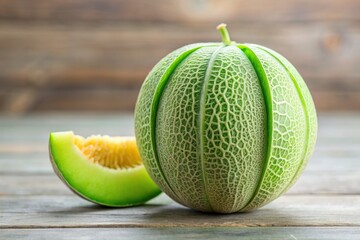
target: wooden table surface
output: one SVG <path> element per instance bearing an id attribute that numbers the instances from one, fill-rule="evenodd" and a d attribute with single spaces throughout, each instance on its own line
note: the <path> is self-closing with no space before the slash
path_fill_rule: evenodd
<path id="1" fill-rule="evenodd" d="M 48 157 L 47 145 L 49 131 L 72 130 L 77 134 L 86 136 L 94 133 L 128 135 L 133 135 L 133 116 L 128 114 L 117 115 L 89 114 L 85 115 L 59 114 L 34 115 L 20 118 L 0 116 L 0 239 L 158 239 L 204 238 L 209 239 L 360 239 L 360 114 L 350 113 L 327 113 L 319 115 L 319 131 L 316 149 L 305 172 L 296 185 L 286 194 L 265 207 L 251 213 L 223 215 L 199 213 L 183 207 L 175 203 L 163 194 L 145 205 L 138 207 L 118 209 L 101 207 L 88 202 L 74 195 L 53 173 Z"/>

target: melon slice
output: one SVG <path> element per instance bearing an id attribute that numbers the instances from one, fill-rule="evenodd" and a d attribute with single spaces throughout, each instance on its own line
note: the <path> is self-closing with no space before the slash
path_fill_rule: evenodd
<path id="1" fill-rule="evenodd" d="M 93 136 L 86 138 L 76 135 L 70 131 L 68 132 L 60 132 L 50 133 L 49 146 L 50 159 L 55 172 L 64 183 L 73 191 L 80 196 L 92 202 L 102 205 L 116 207 L 121 207 L 137 205 L 141 204 L 159 195 L 161 191 L 149 176 L 143 165 L 137 149 L 135 137 L 123 137 Z"/>

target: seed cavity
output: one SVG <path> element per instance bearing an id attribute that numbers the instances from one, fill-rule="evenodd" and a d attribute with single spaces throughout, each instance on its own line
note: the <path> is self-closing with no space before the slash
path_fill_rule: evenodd
<path id="1" fill-rule="evenodd" d="M 142 164 L 142 161 L 139 154 L 137 147 L 136 142 L 134 137 L 111 137 L 106 135 L 102 136 L 98 135 L 93 135 L 87 138 L 80 136 L 75 135 L 74 139 L 74 143 L 79 149 L 87 158 L 91 163 L 95 163 L 111 169 L 122 169 L 133 168 Z"/>

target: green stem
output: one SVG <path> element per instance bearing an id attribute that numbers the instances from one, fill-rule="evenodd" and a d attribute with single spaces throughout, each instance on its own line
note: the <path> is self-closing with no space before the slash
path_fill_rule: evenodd
<path id="1" fill-rule="evenodd" d="M 222 38 L 222 42 L 227 46 L 228 46 L 234 43 L 235 42 L 231 41 L 230 36 L 226 27 L 227 25 L 223 23 L 222 23 L 217 26 L 217 30 L 219 30 L 221 34 Z"/>

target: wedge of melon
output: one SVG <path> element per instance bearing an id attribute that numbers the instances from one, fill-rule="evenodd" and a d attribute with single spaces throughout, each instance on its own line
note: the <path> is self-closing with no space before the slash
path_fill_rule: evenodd
<path id="1" fill-rule="evenodd" d="M 151 179 L 148 174 L 143 165 L 137 149 L 135 137 L 120 137 L 98 136 L 92 136 L 88 138 L 84 138 L 69 131 L 70 132 L 60 132 L 50 133 L 49 146 L 50 159 L 55 172 L 64 183 L 73 191 L 80 196 L 90 201 L 101 205 L 117 207 L 121 207 L 137 205 L 141 204 L 155 197 L 161 192 L 157 186 Z"/>

